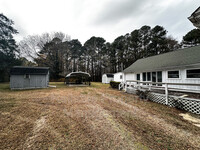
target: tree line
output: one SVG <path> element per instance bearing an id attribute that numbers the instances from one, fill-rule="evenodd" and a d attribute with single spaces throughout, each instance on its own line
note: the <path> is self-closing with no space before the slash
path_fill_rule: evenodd
<path id="1" fill-rule="evenodd" d="M 26 37 L 17 44 L 12 35 L 19 33 L 13 27 L 14 22 L 2 14 L 0 14 L 0 64 L 0 69 L 1 73 L 0 77 L 0 81 L 8 80 L 9 70 L 13 65 L 36 66 L 45 66 L 50 68 L 50 78 L 56 80 L 63 78 L 70 72 L 81 71 L 90 73 L 93 81 L 101 81 L 102 73 L 113 73 L 122 71 L 133 63 L 139 59 L 164 53 L 175 50 L 184 46 L 192 46 L 200 44 L 200 30 L 196 29 L 189 32 L 183 37 L 183 41 L 180 43 L 171 36 L 167 36 L 167 31 L 164 27 L 157 25 L 154 27 L 146 26 L 148 25 L 143 26 L 139 29 L 134 30 L 130 33 L 118 37 L 111 43 L 107 42 L 103 37 L 92 37 L 82 44 L 78 39 L 71 39 L 70 36 L 61 32 L 49 33 L 44 33 L 40 35 L 30 35 Z"/>

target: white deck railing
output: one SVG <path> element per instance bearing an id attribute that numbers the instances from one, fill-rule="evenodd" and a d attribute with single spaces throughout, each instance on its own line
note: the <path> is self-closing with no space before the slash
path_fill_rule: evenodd
<path id="1" fill-rule="evenodd" d="M 188 98 L 187 92 L 188 93 L 200 93 L 200 90 L 177 88 L 173 88 L 169 85 L 181 85 L 185 87 L 189 87 L 194 86 L 199 88 L 200 89 L 200 84 L 182 83 L 173 83 L 153 82 L 149 82 L 133 80 L 127 80 L 127 81 L 120 84 L 119 86 L 120 90 L 122 88 L 127 92 L 134 93 L 138 90 L 145 92 L 146 91 L 150 91 L 146 93 L 149 99 L 150 100 L 159 103 L 167 105 L 172 107 L 176 107 L 182 109 L 196 114 L 200 114 L 200 99 Z M 169 94 L 169 91 L 185 93 L 181 95 L 183 96 L 178 96 Z"/>
<path id="2" fill-rule="evenodd" d="M 166 104 L 168 104 L 168 101 L 169 91 L 183 92 L 186 93 L 200 93 L 200 90 L 189 89 L 179 88 L 172 88 L 168 86 L 170 85 L 174 85 L 191 86 L 200 87 L 200 84 L 183 83 L 172 83 L 156 82 L 141 81 L 133 80 L 127 80 L 126 82 L 122 82 L 119 86 L 119 89 L 122 89 L 123 88 L 126 92 L 128 87 L 132 87 L 137 89 L 140 90 L 146 90 L 150 91 L 155 90 L 160 90 L 164 91 L 166 99 Z"/>

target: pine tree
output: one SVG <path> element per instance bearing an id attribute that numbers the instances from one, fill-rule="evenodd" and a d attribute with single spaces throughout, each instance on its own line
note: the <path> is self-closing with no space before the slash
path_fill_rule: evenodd
<path id="1" fill-rule="evenodd" d="M 13 34 L 17 34 L 18 33 L 16 29 L 13 28 L 13 26 L 14 22 L 2 14 L 0 14 L 0 73 L 1 71 L 0 77 L 0 81 L 4 81 L 8 80 L 9 72 L 10 68 L 15 65 L 19 65 L 20 63 L 20 62 L 16 57 L 16 56 L 18 52 L 16 42 L 13 37 Z"/>

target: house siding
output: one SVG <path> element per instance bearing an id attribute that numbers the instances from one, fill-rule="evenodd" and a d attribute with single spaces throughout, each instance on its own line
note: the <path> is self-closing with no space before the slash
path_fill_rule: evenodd
<path id="1" fill-rule="evenodd" d="M 114 81 L 117 82 L 122 82 L 124 77 L 124 73 L 120 72 L 116 73 L 114 75 Z M 120 77 L 122 74 L 122 79 L 120 79 Z"/>
<path id="2" fill-rule="evenodd" d="M 163 71 L 163 82 L 170 83 L 181 83 L 200 84 L 200 79 L 198 78 L 188 79 L 186 76 L 186 70 L 188 69 L 179 69 L 179 78 L 176 79 L 168 78 L 168 71 L 172 71 L 171 70 L 165 71 Z M 189 89 L 200 90 L 200 87 L 195 86 L 191 86 L 175 85 L 170 85 L 168 86 L 172 88 L 176 88 Z M 178 70 L 177 68 L 176 70 Z"/>
<path id="3" fill-rule="evenodd" d="M 186 70 L 194 69 L 195 68 L 189 68 L 191 69 L 187 68 L 189 69 L 174 69 L 162 71 L 162 82 L 165 83 L 181 83 L 196 84 L 200 84 L 200 78 L 198 78 L 188 79 L 186 76 Z M 198 86 L 192 86 L 176 85 L 168 85 L 169 88 L 176 88 L 185 89 L 196 90 L 200 90 L 200 87 Z M 137 73 L 126 73 L 125 76 L 124 81 L 131 80 L 137 80 L 137 78 L 136 77 L 138 73 L 136 74 Z M 179 71 L 179 78 L 168 78 L 168 71 Z M 140 75 L 140 81 L 143 81 L 143 77 L 142 73 L 139 73 Z M 196 69 L 199 69 L 200 67 L 200 66 L 197 68 Z M 153 72 L 155 71 L 150 71 Z M 151 77 L 152 79 L 152 74 Z M 136 84 L 135 82 L 134 84 Z"/>

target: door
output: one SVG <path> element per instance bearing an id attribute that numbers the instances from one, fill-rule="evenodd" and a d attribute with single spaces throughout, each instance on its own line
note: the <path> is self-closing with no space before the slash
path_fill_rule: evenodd
<path id="1" fill-rule="evenodd" d="M 30 75 L 29 74 L 25 74 L 24 77 L 23 84 L 23 88 L 30 88 Z"/>

